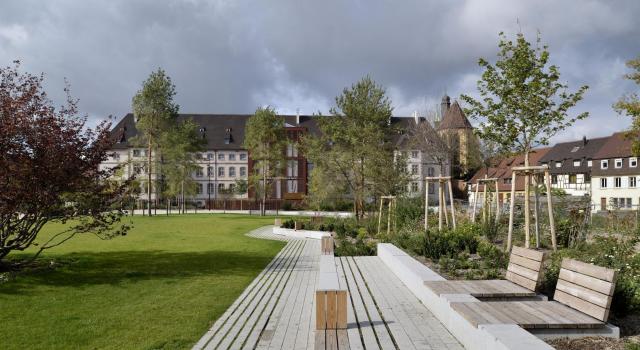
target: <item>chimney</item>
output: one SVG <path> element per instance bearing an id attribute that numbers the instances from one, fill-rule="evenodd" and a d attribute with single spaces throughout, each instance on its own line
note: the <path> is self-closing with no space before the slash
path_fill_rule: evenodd
<path id="1" fill-rule="evenodd" d="M 296 111 L 296 125 L 300 125 L 300 117 L 299 108 L 297 108 Z"/>
<path id="2" fill-rule="evenodd" d="M 587 144 L 587 140 L 586 136 L 583 136 L 583 146 L 586 146 Z"/>
<path id="3" fill-rule="evenodd" d="M 446 113 L 450 107 L 450 98 L 449 96 L 445 94 L 442 99 L 441 104 L 441 119 L 444 119 L 444 117 Z"/>
<path id="4" fill-rule="evenodd" d="M 419 116 L 417 111 L 414 111 L 413 116 L 414 120 L 416 125 L 419 124 Z"/>

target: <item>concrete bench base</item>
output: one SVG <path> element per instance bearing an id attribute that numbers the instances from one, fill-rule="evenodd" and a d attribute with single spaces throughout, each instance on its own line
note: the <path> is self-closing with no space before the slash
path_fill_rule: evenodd
<path id="1" fill-rule="evenodd" d="M 546 339 L 571 338 L 594 337 L 595 336 L 601 337 L 620 338 L 620 328 L 611 324 L 607 324 L 601 328 L 594 328 L 586 329 L 588 328 L 576 329 L 530 329 L 529 331 L 533 334 L 542 339 Z"/>

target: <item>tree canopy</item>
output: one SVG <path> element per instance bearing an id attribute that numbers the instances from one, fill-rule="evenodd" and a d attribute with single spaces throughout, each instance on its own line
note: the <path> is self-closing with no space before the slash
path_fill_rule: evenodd
<path id="1" fill-rule="evenodd" d="M 120 209 L 125 193 L 123 184 L 112 182 L 108 180 L 116 170 L 101 168 L 100 163 L 107 159 L 109 150 L 114 142 L 110 135 L 110 122 L 104 121 L 94 128 L 86 127 L 86 117 L 78 115 L 77 104 L 66 87 L 67 98 L 66 104 L 56 109 L 42 87 L 44 77 L 20 72 L 18 60 L 14 65 L 0 69 L 0 261 L 13 251 L 22 251 L 33 245 L 39 245 L 38 254 L 44 250 L 61 244 L 80 233 L 91 233 L 105 239 L 125 234 L 129 227 L 119 222 L 123 213 Z M 72 222 L 68 228 L 54 235 L 46 242 L 36 242 L 39 232 L 45 224 L 52 221 Z"/>
<path id="2" fill-rule="evenodd" d="M 633 139 L 632 150 L 634 155 L 640 155 L 640 97 L 638 96 L 638 92 L 632 92 L 621 97 L 614 105 L 614 109 L 620 114 L 625 114 L 632 118 L 632 124 L 630 130 L 630 135 Z M 640 55 L 638 58 L 631 60 L 626 63 L 628 67 L 633 71 L 625 76 L 626 78 L 635 82 L 640 88 Z"/>

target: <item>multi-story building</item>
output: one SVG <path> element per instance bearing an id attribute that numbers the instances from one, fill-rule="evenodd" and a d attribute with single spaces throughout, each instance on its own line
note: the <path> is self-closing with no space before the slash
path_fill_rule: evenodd
<path id="1" fill-rule="evenodd" d="M 190 119 L 199 126 L 199 137 L 206 141 L 205 150 L 195 156 L 199 168 L 191 175 L 197 184 L 197 193 L 194 198 L 203 205 L 221 198 L 253 198 L 256 194 L 250 189 L 245 195 L 229 194 L 239 180 L 247 180 L 255 165 L 250 153 L 243 146 L 246 122 L 252 115 L 180 114 L 178 119 Z M 289 143 L 285 152 L 286 165 L 282 175 L 270 180 L 272 184 L 268 199 L 302 200 L 308 189 L 308 177 L 312 166 L 297 147 L 297 143 L 306 133 L 319 134 L 315 116 L 284 115 L 285 130 Z M 136 173 L 141 183 L 141 199 L 146 200 L 147 183 L 146 150 L 133 147 L 130 141 L 137 133 L 134 116 L 128 113 L 111 131 L 117 141 L 112 150 L 112 154 L 101 166 L 108 167 L 125 164 L 121 172 L 124 178 Z M 399 152 L 406 152 L 409 172 L 413 177 L 408 189 L 412 195 L 423 194 L 423 177 L 448 175 L 449 161 L 445 166 L 445 171 L 441 172 L 441 167 L 430 155 L 407 146 L 407 133 L 401 133 L 395 141 Z M 424 118 L 410 118 L 393 117 L 390 122 L 402 129 L 406 130 L 414 123 L 429 123 Z M 156 169 L 152 169 L 152 201 L 155 197 L 155 182 L 162 183 L 162 178 L 156 179 Z M 430 188 L 429 193 L 435 192 Z"/>
<path id="2" fill-rule="evenodd" d="M 640 208 L 640 189 L 638 186 L 638 181 L 640 177 L 640 171 L 638 165 L 638 158 L 632 155 L 632 140 L 626 137 L 622 131 L 614 134 L 606 139 L 606 141 L 594 156 L 591 176 L 592 204 L 595 211 L 623 209 L 624 210 Z"/>
<path id="3" fill-rule="evenodd" d="M 606 137 L 602 138 L 588 139 L 585 136 L 582 140 L 576 141 L 559 143 L 553 146 L 543 157 L 539 159 L 539 164 L 548 164 L 551 177 L 551 187 L 563 190 L 568 194 L 574 196 L 583 196 L 591 194 L 591 173 L 593 166 L 593 159 L 595 155 L 605 143 L 609 139 Z"/>
<path id="4" fill-rule="evenodd" d="M 477 137 L 474 133 L 474 129 L 464 112 L 456 100 L 451 104 L 449 96 L 445 95 L 442 99 L 441 106 L 441 112 L 442 120 L 437 123 L 436 128 L 439 135 L 451 148 L 453 157 L 452 161 L 451 172 L 455 178 L 468 178 L 474 170 L 480 166 L 481 160 L 479 141 Z"/>

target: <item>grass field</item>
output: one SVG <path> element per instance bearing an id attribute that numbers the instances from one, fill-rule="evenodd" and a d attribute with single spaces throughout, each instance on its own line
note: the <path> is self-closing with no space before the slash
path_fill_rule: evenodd
<path id="1" fill-rule="evenodd" d="M 127 236 L 103 242 L 94 236 L 77 237 L 63 245 L 45 252 L 41 259 L 45 267 L 19 273 L 0 285 L 0 324 L 2 328 L 0 339 L 0 349 L 182 349 L 191 347 L 283 246 L 282 242 L 262 240 L 243 236 L 252 229 L 273 223 L 273 219 L 242 215 L 188 215 L 179 216 L 138 217 L 128 218 L 134 226 Z M 48 225 L 39 240 L 57 231 L 60 225 Z M 46 267 L 53 260 L 55 268 Z"/>

